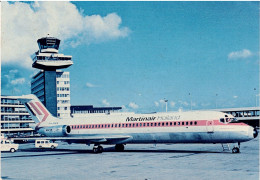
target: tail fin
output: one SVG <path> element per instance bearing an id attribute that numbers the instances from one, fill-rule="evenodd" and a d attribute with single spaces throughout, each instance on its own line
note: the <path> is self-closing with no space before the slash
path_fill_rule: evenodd
<path id="1" fill-rule="evenodd" d="M 29 113 L 36 124 L 37 124 L 36 127 L 37 129 L 41 124 L 41 123 L 49 121 L 56 118 L 51 115 L 51 114 L 41 102 L 35 95 L 31 94 L 29 95 L 18 96 L 20 97 L 16 98 L 25 105 L 25 107 Z"/>

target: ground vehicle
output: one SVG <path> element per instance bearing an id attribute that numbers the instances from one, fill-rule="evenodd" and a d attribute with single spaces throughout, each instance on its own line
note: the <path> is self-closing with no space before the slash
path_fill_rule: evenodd
<path id="1" fill-rule="evenodd" d="M 49 148 L 54 149 L 59 145 L 56 143 L 52 143 L 48 140 L 35 140 L 35 147 L 38 148 Z"/>
<path id="2" fill-rule="evenodd" d="M 19 145 L 17 144 L 12 143 L 12 141 L 5 139 L 1 139 L 1 149 L 0 147 L 1 151 L 9 151 L 13 153 L 14 152 L 18 150 Z"/>

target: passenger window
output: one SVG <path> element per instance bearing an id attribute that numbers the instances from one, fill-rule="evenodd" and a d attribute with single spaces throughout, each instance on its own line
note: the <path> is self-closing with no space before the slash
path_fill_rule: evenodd
<path id="1" fill-rule="evenodd" d="M 94 128 L 94 125 L 92 125 L 92 128 Z"/>
<path id="2" fill-rule="evenodd" d="M 190 125 L 193 125 L 193 122 L 190 122 Z"/>
<path id="3" fill-rule="evenodd" d="M 131 127 L 131 124 L 129 124 L 129 127 Z"/>
<path id="4" fill-rule="evenodd" d="M 115 124 L 115 127 L 117 127 L 117 124 Z"/>
<path id="5" fill-rule="evenodd" d="M 120 124 L 117 126 L 120 127 L 122 125 Z"/>
<path id="6" fill-rule="evenodd" d="M 188 125 L 188 122 L 186 122 L 186 125 Z"/>
<path id="7" fill-rule="evenodd" d="M 82 128 L 82 125 L 79 127 Z"/>
<path id="8" fill-rule="evenodd" d="M 166 126 L 168 126 L 168 122 L 166 122 Z"/>
<path id="9" fill-rule="evenodd" d="M 79 126 L 76 127 L 79 128 Z"/>
<path id="10" fill-rule="evenodd" d="M 100 125 L 98 125 L 98 128 L 100 128 Z"/>
<path id="11" fill-rule="evenodd" d="M 178 122 L 178 125 L 180 125 L 180 122 Z"/>
<path id="12" fill-rule="evenodd" d="M 103 126 L 104 128 L 103 123 L 101 127 L 103 128 Z"/>
<path id="13" fill-rule="evenodd" d="M 143 123 L 143 126 L 145 126 L 145 123 Z"/>
<path id="14" fill-rule="evenodd" d="M 197 125 L 197 121 L 196 122 L 195 120 L 194 125 Z"/>
<path id="15" fill-rule="evenodd" d="M 182 125 L 184 125 L 184 122 L 182 122 Z"/>
<path id="16" fill-rule="evenodd" d="M 224 123 L 224 118 L 220 118 L 220 122 Z"/>
<path id="17" fill-rule="evenodd" d="M 135 124 L 133 122 L 133 127 L 135 127 Z"/>
<path id="18" fill-rule="evenodd" d="M 97 125 L 95 125 L 95 128 L 97 128 Z"/>
<path id="19" fill-rule="evenodd" d="M 151 123 L 151 126 L 153 126 L 153 123 Z"/>
<path id="20" fill-rule="evenodd" d="M 147 126 L 149 126 L 149 123 L 147 123 Z"/>
<path id="21" fill-rule="evenodd" d="M 138 123 L 136 123 L 136 127 L 138 127 Z"/>
<path id="22" fill-rule="evenodd" d="M 112 123 L 111 128 L 113 128 L 113 124 Z"/>
<path id="23" fill-rule="evenodd" d="M 108 128 L 110 128 L 110 125 L 108 125 Z"/>
<path id="24" fill-rule="evenodd" d="M 160 123 L 158 123 L 158 126 L 160 126 Z"/>
<path id="25" fill-rule="evenodd" d="M 157 126 L 157 123 L 154 123 L 154 126 Z"/>
<path id="26" fill-rule="evenodd" d="M 140 123 L 140 128 L 142 125 L 142 123 Z"/>
<path id="27" fill-rule="evenodd" d="M 127 125 L 129 124 L 125 124 L 126 126 L 125 127 L 129 126 Z"/>
<path id="28" fill-rule="evenodd" d="M 172 126 L 172 122 L 170 122 L 170 126 Z"/>
<path id="29" fill-rule="evenodd" d="M 122 124 L 122 127 L 124 127 L 124 124 Z"/>
<path id="30" fill-rule="evenodd" d="M 107 127 L 106 123 L 105 125 L 105 129 Z"/>
<path id="31" fill-rule="evenodd" d="M 83 125 L 83 128 L 85 128 L 85 125 Z"/>
<path id="32" fill-rule="evenodd" d="M 162 123 L 162 126 L 164 126 L 164 123 Z"/>
<path id="33" fill-rule="evenodd" d="M 174 125 L 176 125 L 176 122 L 174 122 Z"/>

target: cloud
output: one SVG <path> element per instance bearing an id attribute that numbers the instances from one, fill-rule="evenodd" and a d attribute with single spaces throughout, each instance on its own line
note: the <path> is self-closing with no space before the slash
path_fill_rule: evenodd
<path id="1" fill-rule="evenodd" d="M 232 52 L 228 54 L 228 59 L 232 60 L 233 58 L 233 60 L 238 59 L 244 59 L 249 57 L 253 55 L 253 54 L 250 50 L 246 49 L 242 49 L 244 50 Z"/>
<path id="2" fill-rule="evenodd" d="M 22 73 L 16 69 L 3 68 L 1 74 L 1 88 L 2 92 L 5 91 L 9 93 L 7 94 L 12 94 L 9 92 L 22 92 L 19 89 L 21 88 L 21 84 L 22 86 L 26 81 L 26 79 L 24 78 Z"/>
<path id="3" fill-rule="evenodd" d="M 19 84 L 23 84 L 25 82 L 25 78 L 20 78 L 12 80 L 11 79 L 11 84 L 14 85 Z"/>
<path id="4" fill-rule="evenodd" d="M 157 108 L 159 106 L 159 102 L 155 101 L 154 103 Z"/>
<path id="5" fill-rule="evenodd" d="M 201 103 L 202 108 L 203 107 L 207 107 L 211 105 L 211 103 Z"/>
<path id="6" fill-rule="evenodd" d="M 162 100 L 158 100 L 160 101 L 158 102 L 162 104 L 165 103 L 165 100 L 161 99 Z"/>
<path id="7" fill-rule="evenodd" d="M 238 98 L 238 96 L 233 96 L 234 99 Z"/>
<path id="8" fill-rule="evenodd" d="M 89 89 L 90 88 L 97 87 L 97 86 L 91 83 L 87 82 L 86 85 Z"/>
<path id="9" fill-rule="evenodd" d="M 171 107 L 175 107 L 176 103 L 172 101 L 170 101 L 170 105 Z"/>
<path id="10" fill-rule="evenodd" d="M 106 106 L 110 106 L 110 104 L 105 98 L 103 101 L 102 99 L 102 104 Z"/>
<path id="11" fill-rule="evenodd" d="M 136 109 L 139 107 L 136 103 L 132 102 L 130 102 L 128 106 L 131 108 Z"/>
<path id="12" fill-rule="evenodd" d="M 62 40 L 62 43 L 66 44 L 66 46 L 70 46 L 76 47 L 77 45 L 84 44 L 98 43 L 111 40 L 125 37 L 129 35 L 130 29 L 126 27 L 121 27 L 122 21 L 121 17 L 114 13 L 107 14 L 106 16 L 94 15 L 89 16 L 85 15 L 83 11 L 79 11 L 75 5 L 70 2 L 39 2 L 29 2 L 31 3 L 16 2 L 12 3 L 6 2 L 1 3 L 2 9 L 1 20 L 2 32 L 1 30 L 2 46 L 2 64 L 18 64 L 24 67 L 31 68 L 32 61 L 31 56 L 38 48 L 36 40 L 49 34 Z M 61 47 L 65 47 L 63 44 Z"/>
<path id="13" fill-rule="evenodd" d="M 182 105 L 187 106 L 190 104 L 188 102 L 179 100 L 178 102 Z"/>

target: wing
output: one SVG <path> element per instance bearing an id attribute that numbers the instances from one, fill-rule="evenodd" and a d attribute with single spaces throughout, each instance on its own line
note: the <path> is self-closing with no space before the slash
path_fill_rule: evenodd
<path id="1" fill-rule="evenodd" d="M 84 136 L 66 137 L 48 137 L 30 138 L 12 138 L 12 140 L 16 141 L 22 141 L 41 140 L 47 140 L 58 141 L 62 141 L 70 143 L 74 143 L 89 144 L 123 144 L 128 142 L 132 140 L 133 139 L 132 136 L 124 135 L 97 135 L 93 136 Z"/>

